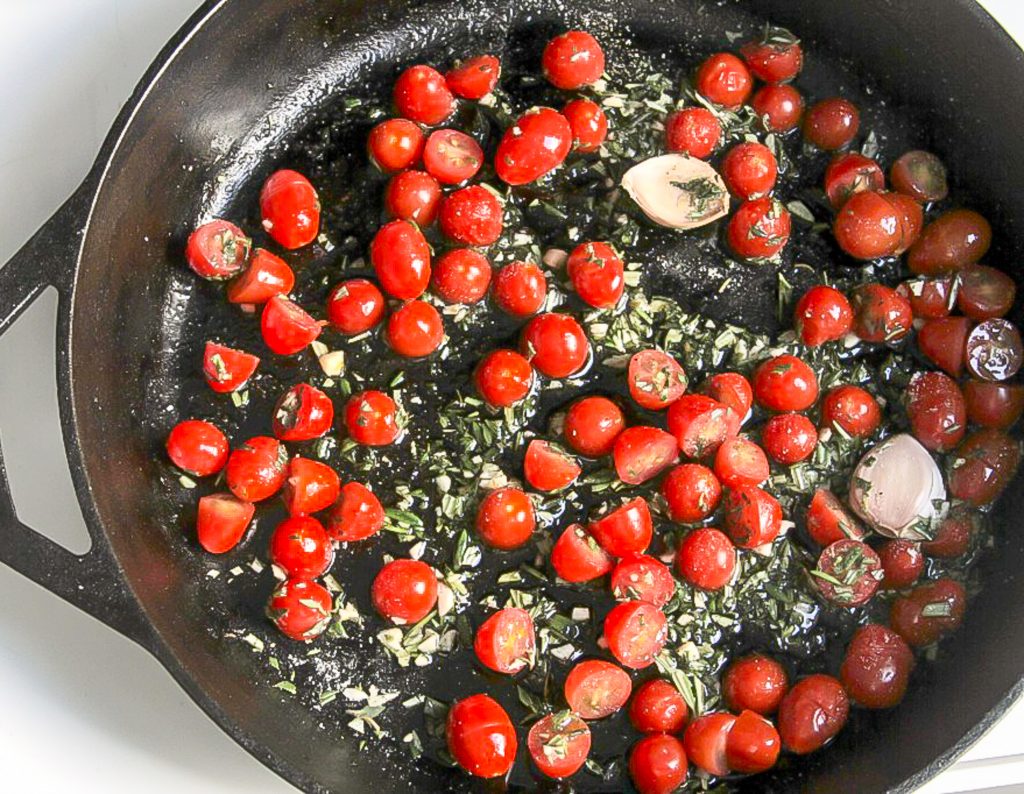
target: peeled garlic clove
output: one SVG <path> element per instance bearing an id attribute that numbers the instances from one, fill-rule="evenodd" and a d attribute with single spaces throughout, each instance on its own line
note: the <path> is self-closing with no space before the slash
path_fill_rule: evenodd
<path id="1" fill-rule="evenodd" d="M 725 216 L 729 209 L 729 194 L 721 177 L 713 167 L 704 161 L 681 154 L 667 154 L 642 161 L 627 171 L 622 178 L 621 185 L 651 220 L 663 226 L 679 229 L 691 229 L 706 225 Z"/>
<path id="2" fill-rule="evenodd" d="M 931 536 L 931 528 L 941 517 L 945 507 L 946 492 L 941 473 L 930 453 L 911 435 L 900 434 L 883 441 L 865 454 L 853 472 L 849 497 L 850 504 L 855 513 L 882 535 L 912 540 L 928 540 Z"/>

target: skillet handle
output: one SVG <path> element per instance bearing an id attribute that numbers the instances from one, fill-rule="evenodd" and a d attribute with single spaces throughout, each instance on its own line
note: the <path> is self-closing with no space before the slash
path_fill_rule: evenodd
<path id="1" fill-rule="evenodd" d="M 137 602 L 131 593 L 97 521 L 83 504 L 83 511 L 92 543 L 88 553 L 76 555 L 21 522 L 16 514 L 0 446 L 0 560 L 35 582 L 130 638 L 146 646 L 150 630 Z M 64 368 L 68 348 L 60 342 L 69 327 L 75 265 L 91 202 L 92 190 L 88 180 L 0 270 L 0 336 L 48 286 L 58 289 L 58 369 Z M 66 431 L 69 427 L 70 405 L 66 390 L 62 388 L 60 396 L 61 419 Z M 74 461 L 70 461 L 78 494 L 87 492 L 87 486 Z"/>

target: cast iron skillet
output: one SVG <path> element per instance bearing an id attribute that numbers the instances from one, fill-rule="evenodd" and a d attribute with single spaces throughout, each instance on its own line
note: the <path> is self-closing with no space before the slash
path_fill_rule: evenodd
<path id="1" fill-rule="evenodd" d="M 263 684 L 247 649 L 227 644 L 211 628 L 211 595 L 196 555 L 183 541 L 152 485 L 160 473 L 155 458 L 167 406 L 177 404 L 196 368 L 189 325 L 204 297 L 180 265 L 183 240 L 198 218 L 252 199 L 251 191 L 310 117 L 345 91 L 383 86 L 399 65 L 453 47 L 469 52 L 498 46 L 508 36 L 534 36 L 599 18 L 661 48 L 682 42 L 698 55 L 722 46 L 722 31 L 761 18 L 794 28 L 815 51 L 832 55 L 911 113 L 925 132 L 918 142 L 942 155 L 962 185 L 973 186 L 972 204 L 991 219 L 1003 247 L 990 257 L 1014 273 L 1024 215 L 1018 196 L 1024 176 L 1018 129 L 1024 120 L 1024 55 L 978 6 L 967 0 L 875 0 L 838 4 L 804 0 L 756 0 L 718 3 L 599 0 L 553 3 L 548 0 L 359 3 L 306 0 L 225 0 L 204 5 L 161 53 L 118 118 L 84 184 L 0 272 L 0 334 L 48 284 L 60 291 L 58 358 L 60 403 L 68 458 L 93 544 L 87 555 L 75 556 L 17 521 L 4 475 L 0 477 L 0 560 L 150 649 L 205 711 L 253 755 L 305 791 L 461 790 L 474 784 L 425 761 L 414 765 L 399 755 L 357 750 L 357 739 Z M 909 791 L 947 765 L 1004 712 L 1022 690 L 1024 629 L 1024 531 L 1024 495 L 1017 480 L 996 515 L 1000 551 L 982 560 L 985 587 L 971 605 L 965 625 L 896 711 L 863 717 L 826 752 L 789 764 L 740 788 L 782 792 Z"/>

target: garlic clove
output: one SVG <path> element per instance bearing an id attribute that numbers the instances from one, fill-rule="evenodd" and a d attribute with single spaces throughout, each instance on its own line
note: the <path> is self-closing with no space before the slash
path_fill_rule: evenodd
<path id="1" fill-rule="evenodd" d="M 628 170 L 621 180 L 622 186 L 650 219 L 659 225 L 683 230 L 701 227 L 724 217 L 729 212 L 729 194 L 721 177 L 713 167 L 704 161 L 678 153 L 653 157 L 639 163 Z"/>

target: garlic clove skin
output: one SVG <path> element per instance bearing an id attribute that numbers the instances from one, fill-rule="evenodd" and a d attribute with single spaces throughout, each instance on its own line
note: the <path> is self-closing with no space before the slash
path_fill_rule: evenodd
<path id="1" fill-rule="evenodd" d="M 866 453 L 857 465 L 852 476 L 848 502 L 855 513 L 880 534 L 890 537 L 917 541 L 931 539 L 931 529 L 944 514 L 946 493 L 941 472 L 931 455 L 915 438 L 908 434 L 899 434 L 885 440 Z"/>
<path id="2" fill-rule="evenodd" d="M 622 177 L 621 185 L 648 217 L 659 225 L 682 230 L 693 229 L 709 224 L 727 215 L 730 205 L 729 194 L 721 177 L 713 167 L 704 161 L 676 153 L 649 158 L 630 168 Z"/>

